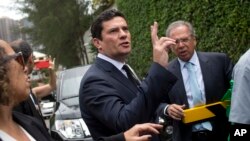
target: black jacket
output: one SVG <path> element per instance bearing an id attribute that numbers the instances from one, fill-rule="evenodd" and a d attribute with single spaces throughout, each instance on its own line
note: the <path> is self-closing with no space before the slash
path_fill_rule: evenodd
<path id="1" fill-rule="evenodd" d="M 36 97 L 35 96 L 32 92 L 31 88 L 30 91 L 31 93 L 30 94 L 33 98 L 35 103 L 36 103 L 37 106 L 38 104 L 38 110 L 35 106 L 30 96 L 29 97 L 28 99 L 22 102 L 18 105 L 16 107 L 15 106 L 13 110 L 24 114 L 27 115 L 37 118 L 43 125 L 47 130 L 47 128 L 45 122 L 41 114 L 39 104 Z"/>
<path id="2" fill-rule="evenodd" d="M 33 117 L 31 117 L 21 113 L 13 111 L 13 120 L 16 122 L 26 130 L 32 137 L 38 141 L 53 141 L 53 140 L 47 130 L 39 120 Z"/>
<path id="3" fill-rule="evenodd" d="M 125 141 L 125 138 L 123 132 L 121 133 L 107 137 L 98 138 L 97 141 Z"/>

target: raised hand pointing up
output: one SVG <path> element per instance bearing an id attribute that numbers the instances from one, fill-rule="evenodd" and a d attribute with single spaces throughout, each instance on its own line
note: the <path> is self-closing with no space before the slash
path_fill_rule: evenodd
<path id="1" fill-rule="evenodd" d="M 168 50 L 169 50 L 171 45 L 176 45 L 175 40 L 167 37 L 163 37 L 159 38 L 157 34 L 158 32 L 158 24 L 159 23 L 155 22 L 154 23 L 151 27 L 151 39 L 153 47 L 153 61 L 158 63 L 164 67 L 167 67 L 168 63 L 169 56 L 168 54 Z"/>

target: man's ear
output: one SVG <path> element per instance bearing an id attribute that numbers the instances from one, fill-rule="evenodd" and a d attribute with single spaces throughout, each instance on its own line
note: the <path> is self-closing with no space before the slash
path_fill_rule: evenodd
<path id="1" fill-rule="evenodd" d="M 100 42 L 102 41 L 98 40 L 100 39 L 94 38 L 92 40 L 93 45 L 99 50 L 101 46 Z"/>
<path id="2" fill-rule="evenodd" d="M 34 57 L 33 54 L 31 54 L 28 59 L 27 63 L 33 63 L 34 62 L 33 57 Z"/>
<path id="3" fill-rule="evenodd" d="M 194 44 L 195 48 L 197 44 L 197 40 L 195 36 L 194 38 Z"/>

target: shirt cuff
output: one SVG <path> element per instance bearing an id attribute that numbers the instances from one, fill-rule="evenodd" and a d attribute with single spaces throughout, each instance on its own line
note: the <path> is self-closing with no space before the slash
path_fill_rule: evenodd
<path id="1" fill-rule="evenodd" d="M 164 111 L 163 111 L 165 116 L 169 116 L 168 111 L 167 113 L 167 108 L 171 105 L 167 104 L 164 109 Z"/>

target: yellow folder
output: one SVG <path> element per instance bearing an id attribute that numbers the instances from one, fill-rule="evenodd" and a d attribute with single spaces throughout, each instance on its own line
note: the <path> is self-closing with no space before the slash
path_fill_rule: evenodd
<path id="1" fill-rule="evenodd" d="M 221 102 L 218 102 L 205 105 L 188 109 L 184 110 L 184 115 L 185 115 L 183 119 L 181 120 L 185 123 L 189 123 L 196 122 L 198 121 L 207 119 L 213 117 L 222 115 L 226 115 L 226 108 L 230 103 L 230 101 L 225 101 Z"/>

